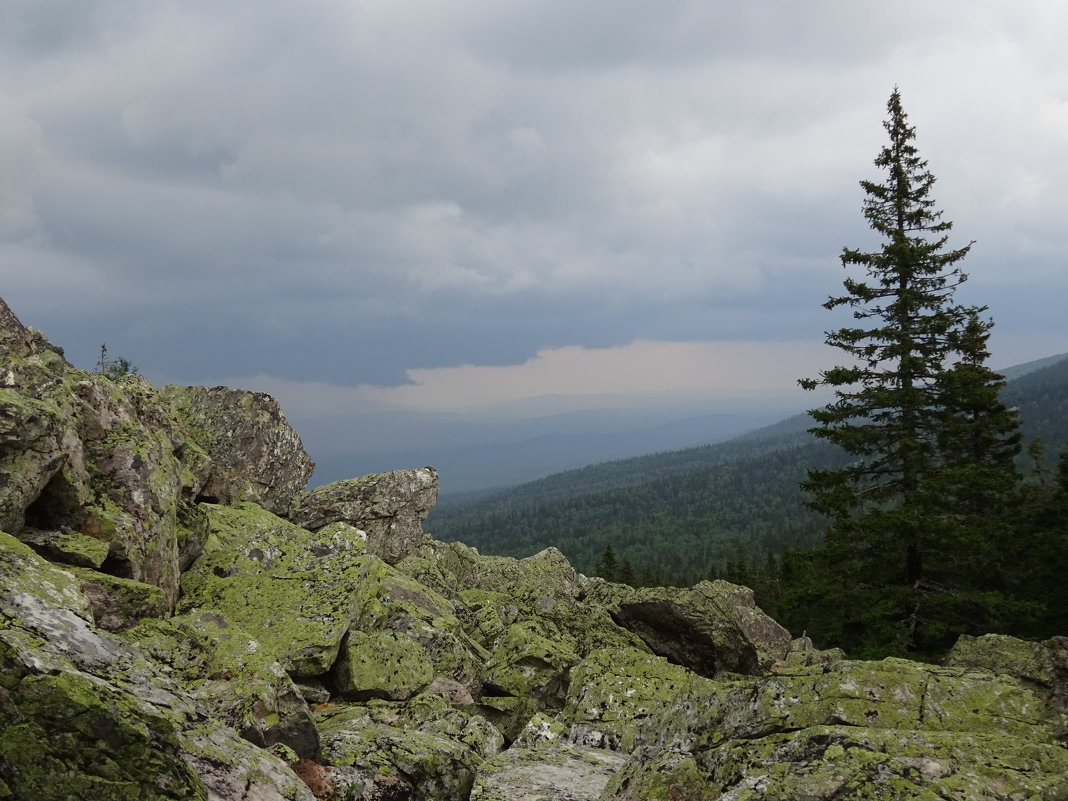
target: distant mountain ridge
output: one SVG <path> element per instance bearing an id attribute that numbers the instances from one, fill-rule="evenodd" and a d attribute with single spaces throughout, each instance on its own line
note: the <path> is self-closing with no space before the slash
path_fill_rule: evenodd
<path id="1" fill-rule="evenodd" d="M 652 409 L 582 410 L 553 414 L 527 420 L 489 419 L 481 424 L 467 421 L 441 423 L 437 440 L 429 439 L 419 445 L 363 452 L 317 453 L 317 470 L 313 481 L 316 485 L 352 475 L 360 475 L 388 469 L 433 465 L 442 476 L 442 496 L 491 487 L 503 488 L 592 463 L 724 440 L 771 422 L 780 416 L 774 412 L 730 413 L 703 413 L 689 407 L 676 410 Z"/>
<path id="2" fill-rule="evenodd" d="M 461 541 L 487 553 L 522 557 L 549 546 L 559 547 L 580 570 L 591 571 L 608 544 L 619 559 L 658 570 L 667 578 L 685 584 L 704 577 L 731 559 L 817 543 L 826 521 L 803 506 L 799 484 L 809 468 L 843 463 L 847 455 L 807 433 L 813 422 L 807 414 L 799 414 L 723 442 L 601 463 L 552 475 L 506 490 L 442 499 L 426 523 L 436 539 Z M 1006 402 L 1020 409 L 1025 441 L 1040 437 L 1045 442 L 1047 463 L 1068 443 L 1068 353 L 1004 369 L 1011 378 L 1003 391 Z"/>

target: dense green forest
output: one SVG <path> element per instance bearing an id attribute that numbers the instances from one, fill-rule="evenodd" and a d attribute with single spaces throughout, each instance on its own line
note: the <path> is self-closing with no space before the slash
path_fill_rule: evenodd
<path id="1" fill-rule="evenodd" d="M 426 527 L 437 539 L 463 541 L 485 553 L 523 557 L 553 545 L 562 550 L 579 570 L 592 575 L 607 546 L 612 546 L 616 559 L 630 564 L 638 582 L 688 585 L 709 575 L 741 579 L 789 547 L 804 548 L 820 542 L 827 520 L 804 506 L 799 486 L 809 468 L 830 467 L 846 462 L 846 454 L 806 433 L 813 421 L 802 414 L 723 443 L 603 463 L 554 475 L 513 488 L 480 495 L 444 498 L 431 514 Z M 1044 444 L 1044 466 L 1051 469 L 1061 448 L 1068 444 L 1068 357 L 1004 371 L 1013 376 L 1003 391 L 1005 402 L 1020 409 L 1026 444 L 1039 436 Z M 1028 456 L 1021 468 L 1030 470 Z"/>

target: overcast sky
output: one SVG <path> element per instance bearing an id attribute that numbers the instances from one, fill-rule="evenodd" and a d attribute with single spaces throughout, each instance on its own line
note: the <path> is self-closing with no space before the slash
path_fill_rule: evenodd
<path id="1" fill-rule="evenodd" d="M 954 223 L 951 245 L 977 241 L 964 265 L 971 277 L 959 299 L 991 307 L 995 367 L 1068 351 L 1065 299 L 1068 286 L 1068 5 L 1061 0 L 750 1 L 668 0 L 4 0 L 0 5 L 0 293 L 24 322 L 42 329 L 79 367 L 92 367 L 102 341 L 156 382 L 224 383 L 274 391 L 293 418 L 371 409 L 464 410 L 543 394 L 631 396 L 742 397 L 794 392 L 795 379 L 835 363 L 822 332 L 841 322 L 819 305 L 842 285 L 841 248 L 872 244 L 861 214 L 860 179 L 880 177 L 872 162 L 883 143 L 886 100 L 896 83 L 937 182 L 934 198 Z"/>

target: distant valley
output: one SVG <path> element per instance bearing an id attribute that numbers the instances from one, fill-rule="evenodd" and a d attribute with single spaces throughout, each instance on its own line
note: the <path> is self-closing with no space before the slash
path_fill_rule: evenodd
<path id="1" fill-rule="evenodd" d="M 809 468 L 839 464 L 847 455 L 806 433 L 812 422 L 806 414 L 800 414 L 722 442 L 586 466 L 501 491 L 443 498 L 428 520 L 427 528 L 437 539 L 462 541 L 487 553 L 523 557 L 549 546 L 559 547 L 578 569 L 590 572 L 609 544 L 620 559 L 674 583 L 687 584 L 721 570 L 732 560 L 757 560 L 790 546 L 805 547 L 818 543 L 825 521 L 805 507 L 798 485 Z M 1007 404 L 1020 408 L 1025 444 L 1038 437 L 1044 442 L 1047 465 L 1068 442 L 1068 355 L 1064 354 L 1003 370 L 1010 379 L 1003 392 Z"/>

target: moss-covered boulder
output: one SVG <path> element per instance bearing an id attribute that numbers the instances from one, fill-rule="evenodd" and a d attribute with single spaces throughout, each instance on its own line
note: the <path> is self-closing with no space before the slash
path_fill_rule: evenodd
<path id="1" fill-rule="evenodd" d="M 331 675 L 333 686 L 340 697 L 352 700 L 385 699 L 396 701 L 407 700 L 428 686 L 434 680 L 434 668 L 426 652 L 418 643 L 407 636 L 390 631 L 363 632 L 352 630 L 346 637 Z"/>
<path id="2" fill-rule="evenodd" d="M 50 561 L 63 563 L 67 565 L 99 569 L 105 562 L 109 554 L 109 544 L 103 540 L 85 535 L 71 529 L 53 530 L 43 530 L 26 527 L 20 533 L 18 538 Z"/>
<path id="3" fill-rule="evenodd" d="M 761 611 L 755 604 L 752 590 L 722 581 L 703 581 L 691 588 L 634 588 L 597 581 L 588 584 L 585 595 L 586 600 L 606 607 L 618 624 L 636 633 L 652 651 L 705 676 L 712 677 L 724 671 L 751 674 L 763 672 L 786 657 L 790 649 L 791 637 L 788 631 Z"/>
<path id="4" fill-rule="evenodd" d="M 570 669 L 578 662 L 578 655 L 563 642 L 541 637 L 536 622 L 527 621 L 513 624 L 506 629 L 498 641 L 486 669 L 484 680 L 486 695 L 503 695 L 534 698 L 544 705 L 559 708 L 562 704 L 567 688 Z"/>
<path id="5" fill-rule="evenodd" d="M 188 387 L 171 385 L 161 389 L 162 396 L 176 411 L 189 433 L 191 440 L 211 458 L 195 467 L 201 499 L 219 503 L 253 502 L 277 514 L 287 515 L 294 499 L 305 487 L 315 469 L 297 433 L 287 422 L 276 400 L 267 394 L 225 387 Z"/>
<path id="6" fill-rule="evenodd" d="M 312 801 L 310 792 L 281 761 L 241 739 L 175 679 L 174 666 L 159 663 L 128 640 L 94 628 L 88 600 L 81 593 L 79 579 L 48 564 L 24 544 L 0 532 L 0 789 L 13 799 L 131 801 L 173 799 L 202 799 L 206 801 Z"/>
<path id="7" fill-rule="evenodd" d="M 364 542 L 348 528 L 333 528 L 313 534 L 249 502 L 230 506 L 204 505 L 209 517 L 211 534 L 204 553 L 182 577 L 182 596 L 178 612 L 219 611 L 268 650 L 295 677 L 310 677 L 324 675 L 335 662 L 342 639 L 357 615 L 363 586 L 379 560 L 364 554 Z"/>
<path id="8" fill-rule="evenodd" d="M 182 757 L 176 726 L 168 718 L 121 689 L 80 672 L 32 673 L 19 659 L 13 648 L 25 646 L 25 641 L 14 643 L 0 631 L 0 797 L 64 801 L 75 798 L 121 801 L 207 798 L 201 783 Z"/>
<path id="9" fill-rule="evenodd" d="M 68 420 L 73 416 L 73 404 L 59 392 L 64 376 L 73 370 L 58 350 L 52 347 L 36 332 L 21 323 L 4 301 L 0 298 L 0 529 L 16 534 L 25 526 L 26 513 L 64 462 L 64 439 Z"/>
<path id="10" fill-rule="evenodd" d="M 476 549 L 460 544 L 431 541 L 419 551 L 398 564 L 397 568 L 452 600 L 457 614 L 468 634 L 491 653 L 512 624 L 527 623 L 538 636 L 555 641 L 581 657 L 601 647 L 646 647 L 638 636 L 618 626 L 602 603 L 584 600 L 583 580 L 556 548 L 550 548 L 523 559 L 480 555 Z"/>
<path id="11" fill-rule="evenodd" d="M 162 618 L 170 613 L 170 605 L 164 591 L 158 587 L 129 579 L 125 579 L 85 568 L 69 568 L 70 572 L 79 579 L 81 590 L 88 601 L 94 624 L 99 628 L 111 631 L 121 631 L 136 625 L 138 621 L 148 618 Z"/>
<path id="12" fill-rule="evenodd" d="M 198 489 L 190 467 L 207 458 L 189 439 L 188 432 L 156 389 L 138 375 L 115 379 L 73 369 L 41 335 L 31 335 L 4 306 L 0 321 L 6 334 L 0 374 L 0 527 L 25 540 L 49 558 L 71 564 L 99 568 L 111 574 L 159 586 L 171 605 L 175 601 L 180 561 L 181 500 Z M 192 554 L 200 547 L 195 538 L 186 536 L 184 549 Z"/>
<path id="13" fill-rule="evenodd" d="M 321 762 L 328 767 L 324 775 L 340 798 L 347 792 L 359 798 L 409 798 L 415 801 L 467 801 L 479 767 L 503 747 L 503 736 L 484 718 L 453 706 L 442 695 L 418 695 L 404 704 L 373 701 L 363 705 L 336 705 L 318 712 L 323 747 Z"/>
<path id="14" fill-rule="evenodd" d="M 426 538 L 421 523 L 436 503 L 438 495 L 438 474 L 432 467 L 426 467 L 415 470 L 397 470 L 344 480 L 318 487 L 298 498 L 291 515 L 294 522 L 313 531 L 333 523 L 344 522 L 366 532 L 368 541 L 367 550 L 393 565 L 420 548 Z"/>

